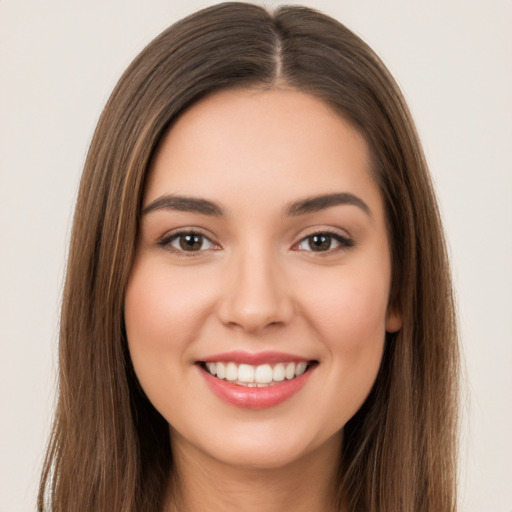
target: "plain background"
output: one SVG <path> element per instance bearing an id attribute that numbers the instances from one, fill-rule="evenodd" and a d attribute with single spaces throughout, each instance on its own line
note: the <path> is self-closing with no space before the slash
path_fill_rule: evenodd
<path id="1" fill-rule="evenodd" d="M 0 0 L 0 512 L 34 511 L 37 483 L 54 401 L 59 304 L 73 208 L 80 173 L 92 133 L 101 110 L 119 76 L 136 54 L 161 30 L 184 15 L 216 2 L 204 0 L 81 0 Z M 460 511 L 465 512 L 512 512 L 512 54 L 512 0 L 442 0 L 415 2 L 408 0 L 313 0 L 304 3 L 334 16 L 365 39 L 384 60 L 404 91 L 418 126 L 438 192 L 447 232 L 458 299 L 462 342 L 466 363 L 464 391 L 466 395 L 461 435 Z M 273 6 L 281 2 L 267 1 L 264 5 Z"/>

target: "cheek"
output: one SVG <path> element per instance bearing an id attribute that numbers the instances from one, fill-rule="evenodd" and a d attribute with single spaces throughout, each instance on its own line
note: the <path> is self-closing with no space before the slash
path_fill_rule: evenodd
<path id="1" fill-rule="evenodd" d="M 191 356 L 189 350 L 203 322 L 203 316 L 207 310 L 208 294 L 200 281 L 183 279 L 183 271 L 170 269 L 169 266 L 147 258 L 135 263 L 128 285 L 125 298 L 125 322 L 128 346 L 132 363 L 139 382 L 149 399 L 159 412 L 169 421 L 175 416 L 176 408 L 185 407 L 184 401 L 187 394 L 182 391 L 189 384 L 184 369 L 190 366 Z M 176 272 L 180 272 L 181 278 L 177 277 Z"/>
<path id="2" fill-rule="evenodd" d="M 386 310 L 388 299 L 388 282 L 379 277 L 378 272 L 368 271 L 358 273 L 352 269 L 349 275 L 336 281 L 336 286 L 326 281 L 322 287 L 317 287 L 318 293 L 310 294 L 306 313 L 312 326 L 322 342 L 328 382 L 324 387 L 325 393 L 321 399 L 326 410 L 335 409 L 336 413 L 327 427 L 334 430 L 345 424 L 359 409 L 368 395 L 374 383 L 381 363 L 385 339 Z"/>
<path id="3" fill-rule="evenodd" d="M 376 335 L 380 338 L 385 332 L 386 317 L 389 289 L 389 284 L 378 271 L 363 271 L 351 270 L 337 279 L 331 278 L 315 287 L 314 293 L 309 290 L 307 303 L 308 315 L 315 326 L 333 344 L 333 348 L 346 346 L 347 350 L 362 348 L 373 340 Z"/>
<path id="4" fill-rule="evenodd" d="M 322 317 L 319 317 L 319 329 L 323 334 L 326 347 L 330 354 L 333 366 L 337 369 L 334 374 L 350 381 L 349 385 L 355 389 L 361 388 L 364 394 L 369 391 L 380 365 L 385 337 L 385 324 L 387 296 L 380 296 L 377 290 L 356 288 L 351 290 L 348 286 L 345 294 L 339 294 L 332 298 L 329 309 L 325 308 Z"/>
<path id="5" fill-rule="evenodd" d="M 141 344 L 148 348 L 152 346 L 163 349 L 171 345 L 175 347 L 192 336 L 199 323 L 208 299 L 207 290 L 200 286 L 201 279 L 191 282 L 182 276 L 178 279 L 169 271 L 168 266 L 163 265 L 142 263 L 134 266 L 127 289 L 125 301 L 125 322 L 130 346 Z"/>
<path id="6" fill-rule="evenodd" d="M 167 265 L 151 258 L 140 259 L 133 267 L 126 291 L 124 307 L 125 322 L 129 352 L 139 382 L 151 402 L 162 415 L 169 421 L 175 417 L 176 411 L 187 407 L 187 394 L 183 391 L 189 384 L 187 380 L 190 376 L 183 370 L 190 366 L 191 357 L 189 349 L 203 323 L 205 313 L 210 303 L 209 291 L 201 284 L 201 279 L 187 279 L 182 269 L 172 269 Z"/>

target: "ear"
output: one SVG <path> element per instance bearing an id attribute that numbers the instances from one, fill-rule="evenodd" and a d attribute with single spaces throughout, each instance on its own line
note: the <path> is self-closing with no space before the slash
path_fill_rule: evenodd
<path id="1" fill-rule="evenodd" d="M 403 318 L 401 313 L 389 307 L 386 316 L 386 331 L 390 333 L 396 332 L 402 328 L 403 322 Z"/>

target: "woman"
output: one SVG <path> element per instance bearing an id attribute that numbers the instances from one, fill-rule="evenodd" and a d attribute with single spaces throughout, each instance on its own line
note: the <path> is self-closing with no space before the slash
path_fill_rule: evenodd
<path id="1" fill-rule="evenodd" d="M 250 4 L 228 3 L 209 8 L 178 22 L 154 40 L 133 62 L 118 83 L 100 119 L 84 169 L 74 221 L 61 321 L 59 402 L 39 495 L 39 510 L 138 511 L 237 510 L 454 511 L 457 346 L 451 285 L 439 213 L 420 145 L 403 98 L 383 64 L 359 38 L 331 18 L 302 7 L 282 7 L 271 13 Z"/>

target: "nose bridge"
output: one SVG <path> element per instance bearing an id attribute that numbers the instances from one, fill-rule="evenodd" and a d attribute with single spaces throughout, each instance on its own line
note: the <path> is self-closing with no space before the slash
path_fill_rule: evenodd
<path id="1" fill-rule="evenodd" d="M 223 323 L 233 326 L 237 326 L 251 332 L 258 331 L 270 325 L 283 324 L 288 322 L 292 313 L 292 302 L 287 290 L 286 279 L 276 254 L 271 248 L 262 244 L 252 244 L 235 252 L 230 263 L 230 273 L 229 286 L 224 295 L 220 310 Z"/>

